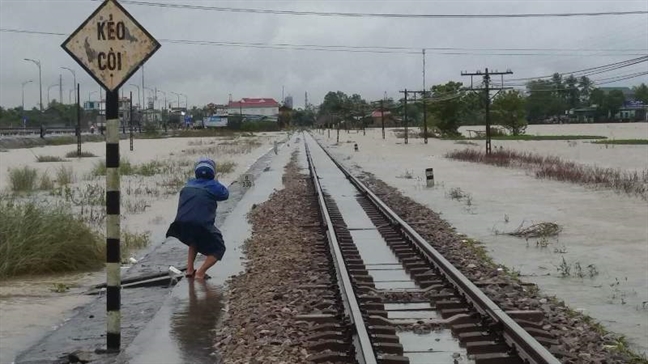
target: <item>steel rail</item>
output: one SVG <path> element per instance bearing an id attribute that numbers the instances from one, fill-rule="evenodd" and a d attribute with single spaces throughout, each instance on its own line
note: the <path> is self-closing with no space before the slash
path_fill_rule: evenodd
<path id="1" fill-rule="evenodd" d="M 352 184 L 368 198 L 385 216 L 394 225 L 399 227 L 402 231 L 438 269 L 443 276 L 449 281 L 480 314 L 486 315 L 502 328 L 505 341 L 516 353 L 522 359 L 529 363 L 538 364 L 560 364 L 559 360 L 555 357 L 533 337 L 498 306 L 422 237 L 367 187 L 353 175 L 340 163 L 317 140 L 316 142 Z"/>
<path id="2" fill-rule="evenodd" d="M 304 137 L 304 143 L 311 177 L 315 189 L 322 218 L 326 232 L 338 279 L 338 284 L 345 309 L 354 328 L 354 344 L 356 347 L 356 355 L 360 364 L 377 364 L 378 360 L 374 351 L 367 328 L 364 322 L 361 311 L 351 279 L 343 258 L 342 252 L 337 239 L 325 201 L 323 192 L 316 169 L 314 165 L 306 139 Z"/>

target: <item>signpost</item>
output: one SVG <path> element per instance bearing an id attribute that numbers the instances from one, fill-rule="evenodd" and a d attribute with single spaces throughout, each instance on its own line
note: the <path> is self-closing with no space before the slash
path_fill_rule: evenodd
<path id="1" fill-rule="evenodd" d="M 61 46 L 74 59 L 106 90 L 106 215 L 106 257 L 107 283 L 106 287 L 107 315 L 107 352 L 119 351 L 121 343 L 120 291 L 121 287 L 120 266 L 120 186 L 119 163 L 119 88 L 159 49 L 160 45 L 116 0 L 105 0 Z"/>

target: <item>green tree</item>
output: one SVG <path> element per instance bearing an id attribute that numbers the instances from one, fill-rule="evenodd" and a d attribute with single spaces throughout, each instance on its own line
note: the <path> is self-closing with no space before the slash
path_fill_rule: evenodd
<path id="1" fill-rule="evenodd" d="M 641 85 L 633 87 L 634 94 L 635 96 L 635 100 L 640 101 L 642 101 L 644 105 L 648 105 L 648 86 L 645 85 L 647 84 L 642 83 Z"/>
<path id="2" fill-rule="evenodd" d="M 306 110 L 298 109 L 293 112 L 293 122 L 295 126 L 310 126 L 314 125 L 315 121 L 315 117 L 314 113 L 310 110 Z"/>
<path id="3" fill-rule="evenodd" d="M 525 97 L 518 91 L 512 90 L 510 91 L 501 93 L 494 99 L 492 107 L 495 123 L 500 125 L 509 131 L 513 135 L 519 135 L 524 133 L 527 126 L 527 122 L 525 119 Z"/>
<path id="4" fill-rule="evenodd" d="M 527 97 L 526 104 L 528 118 L 532 121 L 541 121 L 554 116 L 563 115 L 567 105 L 559 91 L 557 91 L 557 85 L 562 86 L 562 81 L 559 75 L 556 74 L 552 80 L 534 80 L 527 83 L 527 92 L 529 96 Z"/>
<path id="5" fill-rule="evenodd" d="M 583 76 L 579 79 L 578 83 L 581 105 L 589 106 L 591 103 L 590 99 L 590 95 L 593 89 L 593 83 L 587 76 Z"/>
<path id="6" fill-rule="evenodd" d="M 621 90 L 611 90 L 605 97 L 603 104 L 605 109 L 608 113 L 609 117 L 612 118 L 618 113 L 620 109 L 623 105 L 625 100 L 625 96 Z"/>
<path id="7" fill-rule="evenodd" d="M 580 91 L 578 87 L 578 81 L 572 74 L 566 78 L 564 84 L 565 91 L 564 93 L 567 104 L 570 109 L 577 108 L 580 104 Z"/>
<path id="8" fill-rule="evenodd" d="M 432 92 L 432 101 L 427 103 L 428 113 L 433 116 L 434 124 L 441 132 L 444 136 L 455 136 L 459 135 L 458 129 L 461 123 L 461 119 L 466 112 L 465 96 L 465 91 L 462 90 L 462 83 L 451 81 L 445 84 L 436 85 L 431 88 Z"/>

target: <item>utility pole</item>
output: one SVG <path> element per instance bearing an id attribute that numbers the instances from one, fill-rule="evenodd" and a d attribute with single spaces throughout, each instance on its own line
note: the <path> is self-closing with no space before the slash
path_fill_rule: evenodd
<path id="1" fill-rule="evenodd" d="M 423 91 L 422 95 L 423 103 L 423 113 L 424 135 L 424 144 L 428 144 L 427 121 L 427 115 L 426 100 L 427 96 L 426 81 L 426 50 L 424 49 L 422 50 L 423 62 Z"/>
<path id="2" fill-rule="evenodd" d="M 406 89 L 403 91 L 399 91 L 399 93 L 403 93 L 404 95 L 404 99 L 403 112 L 404 118 L 405 134 L 404 143 L 408 145 L 408 127 L 407 106 L 407 98 L 408 92 L 412 92 Z"/>
<path id="3" fill-rule="evenodd" d="M 305 95 L 305 104 L 304 109 L 307 110 L 309 109 L 308 104 L 308 93 L 306 90 Z"/>
<path id="4" fill-rule="evenodd" d="M 382 99 L 380 103 L 381 105 L 381 120 L 382 136 L 383 141 L 385 138 L 385 129 L 384 110 L 384 99 Z"/>
<path id="5" fill-rule="evenodd" d="M 473 73 L 465 72 L 460 73 L 463 76 L 471 76 L 471 86 L 470 90 L 477 91 L 484 91 L 485 105 L 486 139 L 486 154 L 491 155 L 491 141 L 490 118 L 490 101 L 491 103 L 490 91 L 497 91 L 496 95 L 501 91 L 507 89 L 511 89 L 511 87 L 491 87 L 490 80 L 492 75 L 500 75 L 502 78 L 502 85 L 503 83 L 503 76 L 505 75 L 514 74 L 510 69 L 504 72 L 497 72 L 499 71 L 489 72 L 489 68 L 485 68 L 485 72 L 477 71 Z M 483 78 L 484 87 L 480 88 L 473 88 L 473 76 L 482 76 Z"/>
<path id="6" fill-rule="evenodd" d="M 62 75 L 60 73 L 59 78 L 59 102 L 62 104 L 64 104 L 63 95 Z"/>

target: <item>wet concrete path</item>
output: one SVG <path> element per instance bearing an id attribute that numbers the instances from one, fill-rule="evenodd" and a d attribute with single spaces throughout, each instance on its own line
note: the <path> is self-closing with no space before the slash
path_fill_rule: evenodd
<path id="1" fill-rule="evenodd" d="M 251 189 L 245 189 L 236 181 L 229 186 L 230 199 L 220 204 L 216 223 L 222 229 L 228 249 L 225 260 L 212 269 L 214 278 L 208 284 L 209 297 L 219 297 L 213 293 L 218 289 L 222 291 L 222 285 L 229 274 L 235 274 L 241 267 L 239 246 L 235 245 L 236 240 L 242 242 L 249 233 L 249 228 L 245 216 L 256 199 L 269 195 L 275 187 L 281 186 L 281 176 L 284 164 L 277 168 L 275 164 L 291 156 L 287 148 L 281 148 L 278 156 L 271 150 L 255 162 L 246 173 L 254 175 L 259 179 L 264 175 L 279 174 L 278 183 L 261 185 L 258 181 Z M 96 349 L 105 349 L 105 298 L 100 296 L 89 304 L 75 309 L 71 317 L 52 332 L 47 334 L 35 344 L 21 352 L 16 358 L 15 363 L 59 363 L 61 357 L 78 350 L 91 353 Z M 175 311 L 170 309 L 174 297 L 182 299 L 189 303 L 190 294 L 188 285 L 183 278 L 174 290 L 182 293 L 170 293 L 169 287 L 153 287 L 122 290 L 122 347 L 128 346 L 160 310 Z M 123 273 L 122 279 L 131 278 L 154 273 L 167 273 L 169 266 L 180 267 L 186 265 L 186 247 L 173 239 L 167 239 L 153 247 L 149 253 L 138 263 Z M 115 363 L 115 357 L 99 357 L 92 355 L 93 363 Z M 231 215 L 234 223 L 227 223 Z"/>

